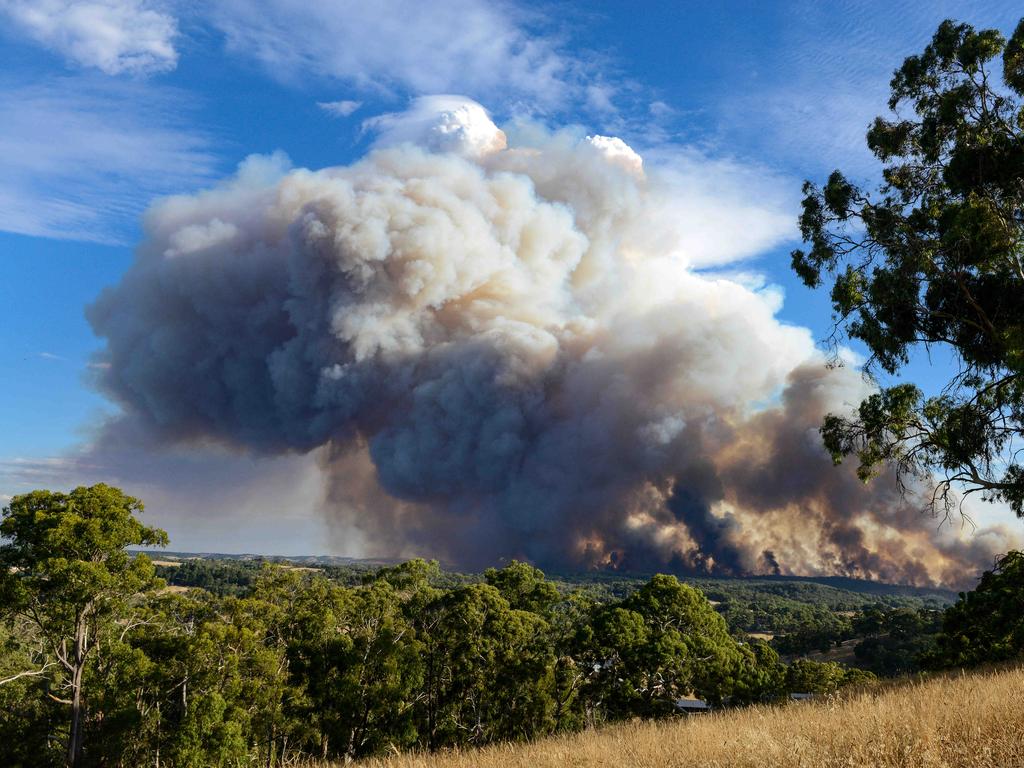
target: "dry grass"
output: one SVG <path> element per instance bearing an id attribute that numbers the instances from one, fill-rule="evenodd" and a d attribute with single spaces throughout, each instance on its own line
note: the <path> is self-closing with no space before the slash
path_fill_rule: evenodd
<path id="1" fill-rule="evenodd" d="M 855 661 L 855 646 L 860 642 L 860 638 L 843 641 L 839 647 L 834 646 L 825 651 L 812 651 L 805 656 L 813 661 L 833 661 L 852 665 Z"/>
<path id="2" fill-rule="evenodd" d="M 781 768 L 898 767 L 1010 768 L 1024 765 L 1024 667 L 991 672 L 949 676 L 848 695 L 844 698 L 781 706 L 761 706 L 668 722 L 628 724 L 521 745 L 505 745 L 477 751 L 431 755 L 405 755 L 361 763 L 368 768 L 605 768 L 634 767 L 739 768 L 771 766 Z"/>

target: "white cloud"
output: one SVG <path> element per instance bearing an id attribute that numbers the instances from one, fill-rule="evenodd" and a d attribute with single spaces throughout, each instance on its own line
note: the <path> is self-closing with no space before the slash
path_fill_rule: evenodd
<path id="1" fill-rule="evenodd" d="M 172 16 L 152 8 L 140 0 L 0 0 L 0 12 L 4 12 L 23 33 L 81 67 L 94 67 L 108 74 L 148 74 L 173 70 L 177 63 L 178 55 L 173 43 L 178 31 L 176 21 Z"/>
<path id="2" fill-rule="evenodd" d="M 675 110 L 665 102 L 660 100 L 655 100 L 648 105 L 648 110 L 651 116 L 655 118 L 663 118 L 668 117 L 674 114 Z"/>
<path id="3" fill-rule="evenodd" d="M 609 161 L 619 165 L 629 172 L 641 177 L 643 176 L 643 159 L 632 148 L 621 139 L 617 137 L 596 135 L 586 137 L 585 141 L 603 155 Z"/>
<path id="4" fill-rule="evenodd" d="M 719 269 L 764 253 L 793 238 L 798 208 L 799 180 L 775 172 L 761 165 L 710 155 L 692 146 L 666 142 L 642 148 L 642 154 L 651 161 L 652 173 L 645 182 L 652 193 L 649 209 L 662 225 L 645 222 L 638 237 L 654 251 L 671 255 L 678 263 L 697 269 Z M 510 143 L 504 131 L 494 124 L 484 106 L 462 95 L 433 95 L 414 98 L 405 111 L 380 115 L 363 121 L 363 128 L 376 134 L 373 146 L 379 148 L 411 143 L 434 152 L 454 153 L 470 159 L 496 158 Z M 571 130 L 556 133 L 557 140 L 537 123 L 511 124 L 514 148 L 541 146 L 575 147 L 579 142 L 590 147 L 615 166 L 640 179 L 645 176 L 645 159 L 619 137 L 598 135 L 577 138 Z"/>
<path id="5" fill-rule="evenodd" d="M 376 132 L 375 147 L 393 146 L 404 143 L 412 143 L 436 152 L 452 152 L 468 157 L 477 157 L 506 147 L 506 136 L 492 121 L 486 110 L 478 103 L 463 96 L 451 95 L 433 95 L 415 98 L 406 111 L 381 115 L 364 121 L 363 128 Z"/>
<path id="6" fill-rule="evenodd" d="M 615 88 L 607 84 L 593 84 L 586 87 L 586 101 L 589 107 L 598 113 L 612 113 L 616 112 L 616 108 L 613 102 L 613 97 L 616 92 Z"/>
<path id="7" fill-rule="evenodd" d="M 710 156 L 692 147 L 664 144 L 643 151 L 645 159 L 658 169 L 657 181 L 664 191 L 665 218 L 675 222 L 674 227 L 655 235 L 668 238 L 669 242 L 662 247 L 678 255 L 693 268 L 714 269 L 762 254 L 793 238 L 798 205 L 799 184 L 794 180 L 757 164 Z"/>
<path id="8" fill-rule="evenodd" d="M 362 102 L 354 100 L 341 100 L 330 102 L 317 102 L 318 106 L 325 111 L 334 116 L 343 118 L 351 115 L 362 106 Z"/>
<path id="9" fill-rule="evenodd" d="M 192 188 L 210 175 L 216 165 L 205 138 L 183 127 L 180 116 L 188 101 L 177 91 L 132 83 L 73 76 L 36 85 L 0 83 L 0 189 L 0 230 L 30 235 L 108 242 L 124 242 L 137 225 L 137 217 L 152 197 Z"/>
<path id="10" fill-rule="evenodd" d="M 367 90 L 430 93 L 461 91 L 478 98 L 485 95 L 524 98 L 540 108 L 560 105 L 577 64 L 560 52 L 552 39 L 531 33 L 526 16 L 508 5 L 476 0 L 453 0 L 443 3 L 426 3 L 413 0 L 381 0 L 371 3 L 344 0 L 317 3 L 304 0 L 267 0 L 257 13 L 245 0 L 225 0 L 208 12 L 213 24 L 225 33 L 229 49 L 261 61 L 273 75 L 288 79 L 313 74 L 341 80 Z"/>

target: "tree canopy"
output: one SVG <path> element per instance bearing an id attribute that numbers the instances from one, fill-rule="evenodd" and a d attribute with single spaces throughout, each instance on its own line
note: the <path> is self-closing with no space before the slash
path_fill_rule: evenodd
<path id="1" fill-rule="evenodd" d="M 946 611 L 941 632 L 938 637 L 936 648 L 927 655 L 926 662 L 929 666 L 944 668 L 970 666 L 1019 658 L 1024 651 L 1024 553 L 1013 551 L 1000 558 L 992 570 L 984 573 L 976 589 L 960 595 L 960 600 Z"/>
<path id="2" fill-rule="evenodd" d="M 1024 471 L 1020 459 L 1024 397 L 1024 106 L 1024 19 L 1008 41 L 996 30 L 979 30 L 945 20 L 921 55 L 908 57 L 891 80 L 890 119 L 878 117 L 867 133 L 868 146 L 884 166 L 884 183 L 873 193 L 860 188 L 836 170 L 822 188 L 806 182 L 800 228 L 808 249 L 793 251 L 792 267 L 810 288 L 830 280 L 837 336 L 844 332 L 865 344 L 870 353 L 867 370 L 897 374 L 915 350 L 941 344 L 952 350 L 958 365 L 941 392 L 926 397 L 913 383 L 887 386 L 864 400 L 854 414 L 829 414 L 821 428 L 825 444 L 836 462 L 855 455 L 862 479 L 868 479 L 883 465 L 895 465 L 900 477 L 939 478 L 932 502 L 944 502 L 948 511 L 957 491 L 1006 501 L 1019 516 L 1024 516 Z"/>
<path id="3" fill-rule="evenodd" d="M 40 669 L 25 671 L 27 677 L 41 675 L 51 667 L 57 668 L 47 678 L 55 683 L 51 698 L 70 707 L 67 737 L 67 764 L 73 766 L 81 765 L 83 742 L 82 704 L 88 661 L 98 645 L 97 638 L 112 629 L 111 622 L 118 618 L 130 625 L 132 621 L 125 604 L 132 596 L 161 584 L 146 556 L 129 557 L 124 548 L 133 545 L 166 545 L 168 536 L 161 530 L 144 526 L 135 516 L 142 508 L 142 502 L 108 485 L 76 488 L 68 494 L 40 490 L 12 498 L 0 524 L 0 534 L 7 542 L 0 547 L 0 611 L 24 626 L 22 638 L 31 638 L 39 645 L 34 655 Z"/>
<path id="4" fill-rule="evenodd" d="M 163 569 L 192 584 L 165 589 L 146 555 L 131 555 L 125 547 L 166 544 L 166 533 L 140 523 L 141 502 L 110 486 L 98 485 L 65 494 L 43 491 L 13 497 L 0 523 L 0 764 L 13 766 L 162 765 L 171 768 L 260 764 L 284 766 L 306 758 L 351 760 L 392 750 L 453 748 L 525 739 L 623 718 L 673 716 L 678 698 L 698 695 L 717 705 L 779 699 L 787 690 L 786 667 L 768 644 L 736 639 L 703 593 L 671 576 L 656 575 L 619 598 L 550 582 L 538 568 L 519 562 L 458 578 L 423 560 L 353 573 L 234 563 Z M 829 685 L 848 682 L 841 668 L 832 665 Z M 806 685 L 807 674 L 789 683 Z"/>

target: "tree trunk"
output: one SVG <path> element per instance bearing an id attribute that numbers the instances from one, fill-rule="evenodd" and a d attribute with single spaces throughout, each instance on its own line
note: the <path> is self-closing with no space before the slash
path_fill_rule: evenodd
<path id="1" fill-rule="evenodd" d="M 81 765 L 82 739 L 81 717 L 82 711 L 81 689 L 88 639 L 88 632 L 84 616 L 79 621 L 76 630 L 73 653 L 74 657 L 72 673 L 72 701 L 71 724 L 68 742 L 67 759 L 67 768 L 77 768 Z"/>
<path id="2" fill-rule="evenodd" d="M 267 768 L 272 768 L 274 764 L 275 749 L 276 741 L 276 723 L 271 723 L 268 728 L 268 750 L 265 764 Z"/>
<path id="3" fill-rule="evenodd" d="M 356 740 L 357 738 L 357 727 L 353 724 L 350 730 L 348 743 L 344 757 L 344 762 L 346 765 L 351 764 L 354 760 Z"/>
<path id="4" fill-rule="evenodd" d="M 76 768 L 80 765 L 81 747 L 81 668 L 76 666 L 73 672 L 72 683 L 73 692 L 72 699 L 71 725 L 68 744 L 67 761 L 68 768 Z"/>

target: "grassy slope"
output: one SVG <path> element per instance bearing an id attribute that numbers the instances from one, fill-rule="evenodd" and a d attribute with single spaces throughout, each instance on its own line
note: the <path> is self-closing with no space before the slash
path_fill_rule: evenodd
<path id="1" fill-rule="evenodd" d="M 1010 768 L 1024 764 L 1024 667 L 1000 671 L 957 675 L 848 695 L 842 699 L 776 706 L 761 706 L 663 723 L 635 723 L 540 741 L 534 744 L 494 747 L 479 751 L 433 756 L 401 756 L 362 764 L 376 768 L 554 768 L 617 768 L 621 766 L 699 768 L 805 767 L 810 768 L 922 766 L 966 768 Z"/>

